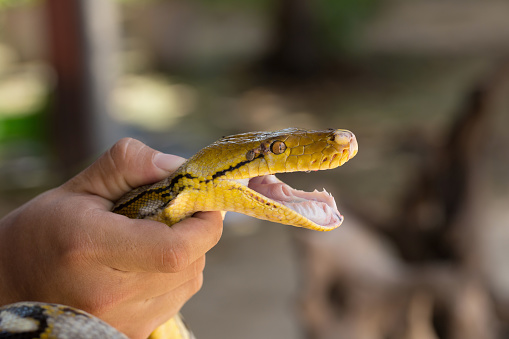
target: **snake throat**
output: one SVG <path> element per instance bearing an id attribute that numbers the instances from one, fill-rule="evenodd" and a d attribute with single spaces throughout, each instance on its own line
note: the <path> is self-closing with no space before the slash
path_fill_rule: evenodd
<path id="1" fill-rule="evenodd" d="M 280 204 L 286 208 L 290 209 L 305 218 L 325 229 L 333 229 L 339 227 L 343 221 L 343 217 L 337 208 L 334 197 L 324 189 L 322 192 L 316 190 L 309 192 L 295 189 L 280 180 L 274 175 L 265 175 L 247 179 L 235 180 L 250 189 L 262 195 L 273 202 Z"/>

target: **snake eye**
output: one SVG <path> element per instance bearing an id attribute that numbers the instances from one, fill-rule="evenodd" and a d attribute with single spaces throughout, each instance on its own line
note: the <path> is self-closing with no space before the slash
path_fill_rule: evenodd
<path id="1" fill-rule="evenodd" d="M 287 148 L 285 143 L 281 141 L 277 140 L 273 142 L 270 147 L 271 152 L 277 155 L 278 155 L 284 152 L 286 149 Z"/>

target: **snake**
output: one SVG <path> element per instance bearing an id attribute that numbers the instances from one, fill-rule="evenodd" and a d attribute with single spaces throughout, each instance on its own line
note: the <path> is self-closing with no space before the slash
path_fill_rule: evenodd
<path id="1" fill-rule="evenodd" d="M 131 218 L 156 220 L 171 226 L 199 211 L 232 211 L 268 221 L 320 231 L 330 231 L 340 226 L 345 219 L 338 210 L 333 196 L 325 190 L 309 192 L 294 189 L 277 178 L 275 174 L 300 171 L 308 172 L 335 168 L 342 165 L 358 153 L 358 144 L 355 136 L 351 131 L 342 129 L 310 130 L 297 128 L 288 128 L 269 132 L 250 132 L 224 137 L 197 152 L 168 177 L 156 183 L 138 187 L 124 195 L 115 204 L 111 211 Z M 81 310 L 64 305 L 27 301 L 2 306 L 0 310 L 0 338 L 33 338 L 42 339 L 101 338 L 126 339 L 125 335 L 96 317 Z M 151 333 L 149 339 L 190 339 L 195 338 L 179 313 Z"/>

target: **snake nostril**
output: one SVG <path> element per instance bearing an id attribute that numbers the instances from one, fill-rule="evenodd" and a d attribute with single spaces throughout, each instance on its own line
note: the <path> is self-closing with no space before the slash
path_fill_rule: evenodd
<path id="1" fill-rule="evenodd" d="M 350 144 L 352 137 L 355 138 L 352 132 L 345 130 L 340 130 L 342 131 L 337 131 L 333 136 L 332 140 L 338 144 L 343 145 Z"/>
<path id="2" fill-rule="evenodd" d="M 346 148 L 347 151 L 348 149 L 349 154 L 348 159 L 352 158 L 357 154 L 358 150 L 358 145 L 357 140 L 354 134 L 351 132 L 347 130 L 337 130 L 331 138 L 335 143 Z"/>

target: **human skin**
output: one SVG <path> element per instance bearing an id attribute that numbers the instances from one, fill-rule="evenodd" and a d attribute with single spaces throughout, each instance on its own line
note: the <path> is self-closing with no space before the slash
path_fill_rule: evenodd
<path id="1" fill-rule="evenodd" d="M 185 159 L 176 156 L 160 153 L 133 139 L 122 139 L 85 170 L 62 185 L 42 194 L 12 212 L 0 221 L 0 305 L 23 301 L 37 301 L 57 303 L 76 307 L 98 316 L 131 338 L 145 338 L 158 326 L 176 314 L 180 309 L 202 286 L 206 252 L 216 245 L 222 233 L 222 218 L 220 212 L 201 212 L 171 227 L 152 220 L 135 220 L 110 212 L 114 202 L 133 188 L 163 179 L 180 166 Z"/>

